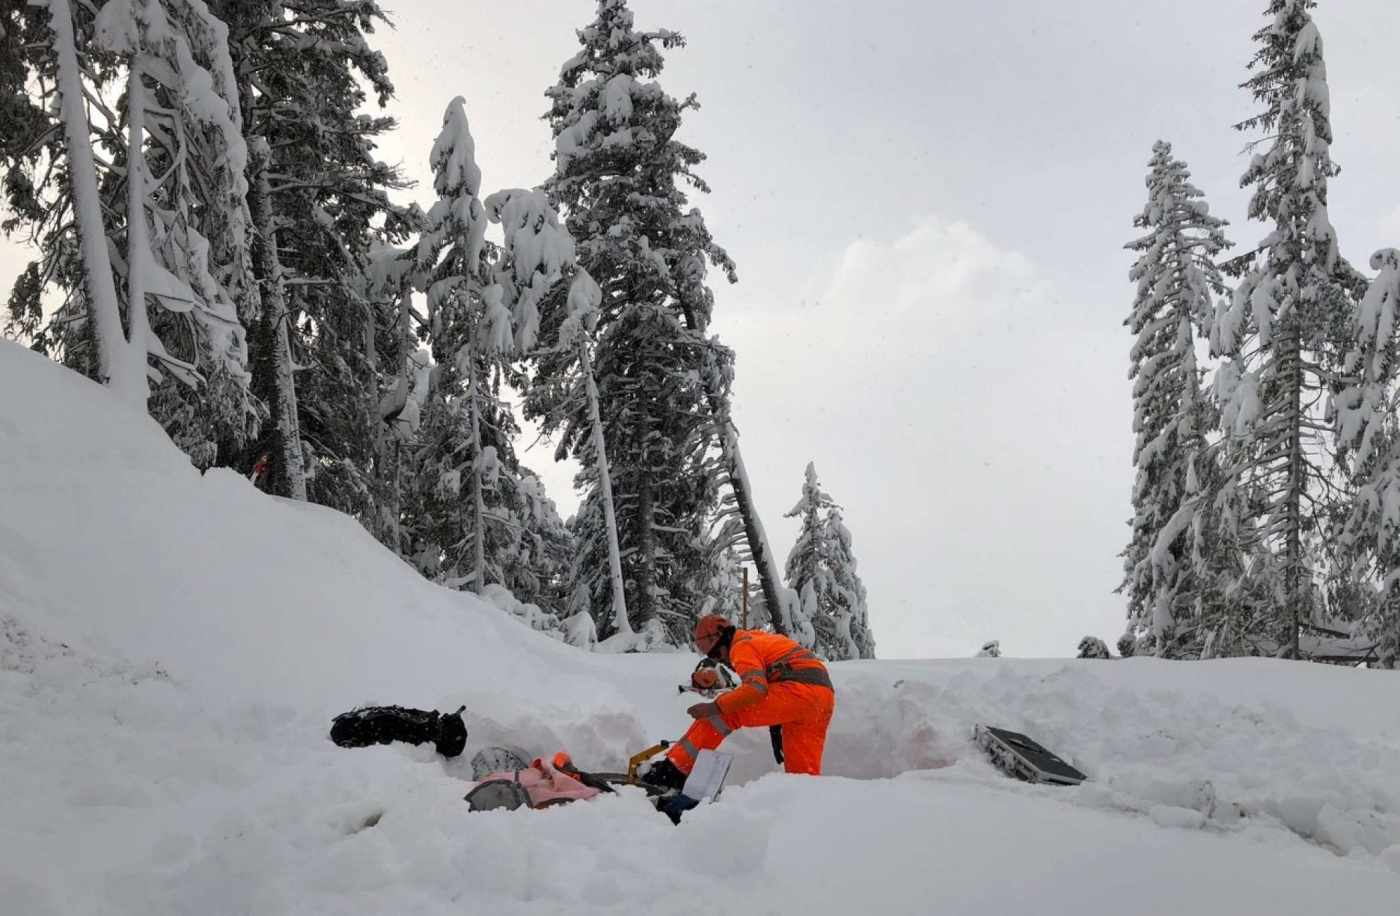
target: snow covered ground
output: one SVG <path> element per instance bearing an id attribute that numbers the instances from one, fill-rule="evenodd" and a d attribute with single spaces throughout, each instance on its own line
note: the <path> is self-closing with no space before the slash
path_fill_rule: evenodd
<path id="1" fill-rule="evenodd" d="M 0 341 L 0 910 L 5 914 L 637 913 L 792 912 L 1109 914 L 1391 912 L 1400 898 L 1400 676 L 1257 660 L 1188 664 L 991 659 L 836 664 L 839 703 L 822 780 L 774 774 L 765 734 L 736 737 L 733 782 L 720 803 L 693 812 L 675 829 L 635 792 L 543 812 L 468 813 L 463 802 L 473 750 L 502 741 L 544 753 L 566 747 L 580 765 L 612 768 L 654 739 L 679 735 L 688 699 L 675 695 L 693 657 L 587 655 L 544 638 L 469 597 L 431 587 L 338 513 L 264 497 L 231 472 L 197 473 L 157 430 L 96 385 Z M 324 737 L 333 714 L 368 701 L 466 710 L 471 737 L 465 757 L 446 762 L 424 745 L 341 750 Z M 1016 784 L 990 768 L 969 740 L 977 721 L 1028 731 L 1092 776 L 1083 788 L 1059 789 Z"/>

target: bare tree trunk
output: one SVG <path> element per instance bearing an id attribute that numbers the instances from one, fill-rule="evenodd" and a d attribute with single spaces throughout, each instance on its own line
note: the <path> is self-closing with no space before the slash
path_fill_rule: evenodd
<path id="1" fill-rule="evenodd" d="M 149 324 L 147 312 L 144 265 L 151 256 L 145 212 L 146 176 L 144 153 L 144 123 L 146 107 L 146 94 L 141 67 L 133 54 L 128 79 L 128 130 L 127 173 L 128 194 L 127 235 L 128 311 L 129 344 L 126 348 L 129 363 L 128 374 L 133 396 L 144 405 L 149 396 L 147 372 L 147 359 Z"/>
<path id="2" fill-rule="evenodd" d="M 380 416 L 378 408 L 382 394 L 379 383 L 377 343 L 377 309 L 371 296 L 365 295 L 366 315 L 363 346 L 368 376 L 374 383 L 362 400 L 366 408 L 373 466 L 372 479 L 380 485 L 371 489 L 369 504 L 369 527 L 373 535 L 383 543 L 392 541 L 393 533 L 389 520 L 386 494 L 390 483 L 391 463 L 391 441 L 394 422 Z M 396 553 L 398 545 L 390 543 Z"/>
<path id="3" fill-rule="evenodd" d="M 751 556 L 759 574 L 760 585 L 768 609 L 772 627 L 777 633 L 788 635 L 792 632 L 791 609 L 786 600 L 788 592 L 781 584 L 782 578 L 769 545 L 765 529 L 752 499 L 751 486 L 739 447 L 737 431 L 728 419 L 727 411 L 722 415 L 716 415 L 716 420 L 721 423 L 721 455 L 743 524 Z M 715 398 L 711 397 L 712 411 Z"/>
<path id="4" fill-rule="evenodd" d="M 1284 643 L 1289 658 L 1301 659 L 1299 635 L 1302 621 L 1302 575 L 1303 567 L 1301 501 L 1307 484 L 1305 458 L 1302 448 L 1302 395 L 1303 377 L 1300 341 L 1297 328 L 1292 328 L 1290 333 L 1284 371 L 1290 387 L 1289 394 L 1291 411 L 1288 448 L 1287 497 L 1285 508 L 1286 537 L 1285 546 L 1285 588 L 1287 605 L 1284 623 L 1288 629 Z"/>
<path id="5" fill-rule="evenodd" d="M 48 0 L 61 109 L 67 147 L 69 179 L 79 233 L 87 307 L 94 326 L 99 381 L 111 387 L 122 398 L 140 407 L 145 406 L 128 375 L 127 341 L 121 324 L 117 294 L 103 220 L 89 125 L 86 113 L 70 0 Z"/>
<path id="6" fill-rule="evenodd" d="M 760 586 L 774 631 L 787 636 L 792 632 L 791 609 L 787 601 L 788 591 L 782 584 L 782 575 L 773 556 L 763 524 L 752 495 L 752 489 L 739 445 L 737 429 L 730 418 L 729 400 L 719 388 L 714 376 L 713 354 L 707 356 L 708 365 L 704 374 L 707 401 L 714 421 L 719 428 L 722 460 L 745 532 L 750 554 L 758 573 Z M 686 311 L 688 324 L 694 325 L 693 312 Z"/>
<path id="7" fill-rule="evenodd" d="M 619 540 L 613 498 L 610 467 L 607 455 L 599 405 L 599 397 L 587 342 L 581 338 L 579 344 L 580 363 L 584 377 L 596 457 L 596 468 L 599 478 L 607 533 L 613 618 L 616 630 L 627 635 L 634 632 L 628 617 L 625 595 L 625 583 L 621 565 Z"/>
<path id="8" fill-rule="evenodd" d="M 298 407 L 288 329 L 290 318 L 286 304 L 284 278 L 277 247 L 267 172 L 271 161 L 271 151 L 264 137 L 252 137 L 248 145 L 257 175 L 250 202 L 256 229 L 254 256 L 257 272 L 264 281 L 263 300 L 266 320 L 271 322 L 274 367 L 273 378 L 274 391 L 273 410 L 277 442 L 273 460 L 278 463 L 290 497 L 300 501 L 307 500 L 305 470 L 300 437 Z"/>
<path id="9" fill-rule="evenodd" d="M 392 479 L 390 491 L 391 533 L 392 543 L 396 554 L 403 555 L 402 529 L 402 496 L 401 489 L 402 467 L 402 444 L 396 431 L 393 437 Z M 399 361 L 399 382 L 403 387 L 406 398 L 410 396 L 410 367 L 414 353 L 409 341 L 411 297 L 409 290 L 404 290 L 400 297 L 398 321 L 398 338 L 401 351 Z"/>
<path id="10" fill-rule="evenodd" d="M 475 334 L 474 329 L 468 359 L 469 406 L 473 457 L 472 479 L 473 509 L 474 570 L 473 591 L 480 595 L 484 586 L 484 509 L 482 489 L 482 453 L 478 404 L 478 383 L 476 359 Z"/>
<path id="11" fill-rule="evenodd" d="M 652 516 L 654 499 L 650 469 L 646 465 L 645 449 L 641 462 L 638 492 L 637 539 L 639 558 L 637 577 L 637 609 L 639 625 L 645 626 L 655 614 L 653 589 L 655 578 L 655 533 Z"/>
<path id="12" fill-rule="evenodd" d="M 773 629 L 786 636 L 792 631 L 791 609 L 785 599 L 787 591 L 782 585 L 782 576 L 776 565 L 761 518 L 755 504 L 750 483 L 739 446 L 737 429 L 731 421 L 728 398 L 720 389 L 716 378 L 713 352 L 707 349 L 703 374 L 707 402 L 712 416 L 720 431 L 721 455 L 745 532 L 750 554 L 758 571 L 760 585 Z M 694 309 L 683 302 L 682 309 L 688 328 L 702 339 L 707 330 Z"/>
<path id="13" fill-rule="evenodd" d="M 395 435 L 391 448 L 386 450 L 385 459 L 385 473 L 389 478 L 389 486 L 384 514 L 387 515 L 387 528 L 384 533 L 389 547 L 399 556 L 403 555 L 401 523 L 401 501 L 399 489 L 399 482 L 401 462 L 401 445 Z"/>

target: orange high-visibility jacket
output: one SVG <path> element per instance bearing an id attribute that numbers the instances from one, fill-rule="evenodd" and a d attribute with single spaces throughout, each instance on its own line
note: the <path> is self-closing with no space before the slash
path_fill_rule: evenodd
<path id="1" fill-rule="evenodd" d="M 789 637 L 757 630 L 737 630 L 733 636 L 730 651 L 730 665 L 741 678 L 741 686 L 717 698 L 716 703 L 722 713 L 729 714 L 761 702 L 768 694 L 770 685 L 783 682 L 809 684 L 834 689 L 825 666 L 816 656 Z"/>

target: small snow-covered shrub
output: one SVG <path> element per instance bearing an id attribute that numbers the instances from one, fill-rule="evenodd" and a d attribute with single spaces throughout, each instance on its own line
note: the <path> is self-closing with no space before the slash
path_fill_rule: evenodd
<path id="1" fill-rule="evenodd" d="M 1110 659 L 1112 656 L 1106 644 L 1103 640 L 1093 636 L 1085 636 L 1079 643 L 1077 657 L 1081 659 Z"/>

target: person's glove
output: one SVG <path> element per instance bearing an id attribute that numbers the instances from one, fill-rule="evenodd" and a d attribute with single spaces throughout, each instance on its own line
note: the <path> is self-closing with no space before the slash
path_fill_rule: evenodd
<path id="1" fill-rule="evenodd" d="M 710 702 L 692 705 L 686 711 L 693 719 L 702 719 L 720 715 L 721 713 L 717 703 Z"/>

